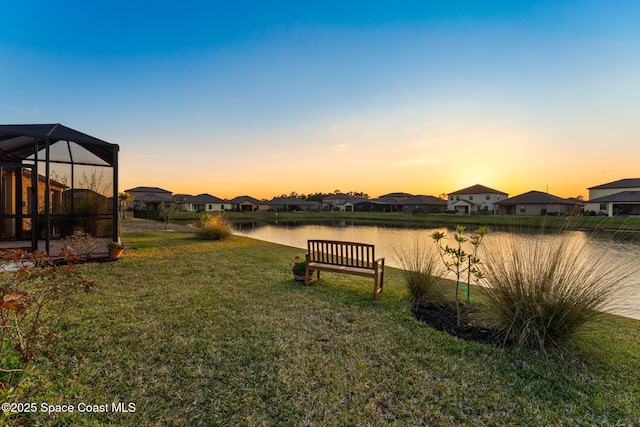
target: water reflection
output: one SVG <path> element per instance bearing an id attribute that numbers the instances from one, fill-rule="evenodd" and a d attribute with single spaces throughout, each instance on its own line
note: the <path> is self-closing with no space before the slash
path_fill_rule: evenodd
<path id="1" fill-rule="evenodd" d="M 304 224 L 296 223 L 261 224 L 255 223 L 247 223 L 239 225 L 236 234 L 306 250 L 308 239 L 322 239 L 374 243 L 377 257 L 385 257 L 387 265 L 400 268 L 401 263 L 397 256 L 399 248 L 415 247 L 416 243 L 432 244 L 431 234 L 435 231 L 441 231 L 449 234 L 451 230 L 444 228 L 423 228 L 410 226 L 403 228 L 388 226 L 357 225 L 350 221 L 328 221 L 321 223 Z M 622 265 L 634 270 L 626 283 L 623 298 L 624 306 L 617 307 L 613 312 L 640 320 L 640 271 L 637 266 L 640 259 L 640 244 L 636 238 L 629 241 L 614 239 L 612 235 L 595 237 L 584 232 L 577 231 L 565 233 L 570 236 L 585 240 L 585 251 L 597 252 L 606 262 Z M 502 231 L 494 231 L 485 237 L 483 244 L 486 249 L 510 239 L 524 243 L 533 239 L 544 239 L 545 236 L 538 234 L 519 234 Z"/>

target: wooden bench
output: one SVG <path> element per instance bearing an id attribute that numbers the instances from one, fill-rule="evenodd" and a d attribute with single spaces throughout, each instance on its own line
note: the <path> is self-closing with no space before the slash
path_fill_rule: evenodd
<path id="1" fill-rule="evenodd" d="M 383 291 L 385 258 L 375 258 L 374 245 L 361 243 L 323 240 L 308 240 L 308 251 L 306 255 L 306 267 L 304 285 L 308 285 L 320 279 L 320 271 L 324 271 L 368 277 L 374 278 L 373 298 L 376 299 L 378 294 Z M 312 279 L 313 270 L 317 273 L 317 277 Z"/>

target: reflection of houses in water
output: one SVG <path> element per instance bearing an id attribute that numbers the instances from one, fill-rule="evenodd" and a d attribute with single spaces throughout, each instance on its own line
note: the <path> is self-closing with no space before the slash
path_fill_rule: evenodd
<path id="1" fill-rule="evenodd" d="M 117 241 L 117 199 L 111 196 L 117 194 L 118 146 L 98 139 L 58 124 L 39 124 L 35 125 L 0 125 L 0 244 L 5 247 L 49 250 L 50 239 L 63 235 L 64 230 L 82 229 L 96 237 L 107 237 Z M 88 179 L 98 183 L 109 189 L 109 194 L 98 196 L 74 188 L 81 178 Z M 103 200 L 93 205 L 95 209 L 83 211 L 77 207 L 99 199 Z M 64 194 L 69 191 L 73 194 L 68 205 Z M 69 178 L 69 184 L 59 177 Z M 104 175 L 108 182 L 100 183 Z M 39 248 L 39 240 L 44 242 Z"/>

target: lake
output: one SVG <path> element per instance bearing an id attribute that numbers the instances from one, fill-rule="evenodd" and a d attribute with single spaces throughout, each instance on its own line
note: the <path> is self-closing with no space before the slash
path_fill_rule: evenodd
<path id="1" fill-rule="evenodd" d="M 445 228 L 405 228 L 365 225 L 355 225 L 348 222 L 334 224 L 307 224 L 303 225 L 282 223 L 268 224 L 238 224 L 236 234 L 271 242 L 299 248 L 306 251 L 308 239 L 340 240 L 375 244 L 376 257 L 385 257 L 386 265 L 401 268 L 401 263 L 397 255 L 399 249 L 415 247 L 416 243 L 432 244 L 431 234 L 435 231 L 442 231 L 449 235 L 450 231 Z M 622 298 L 611 312 L 640 320 L 640 270 L 638 266 L 640 259 L 640 242 L 636 240 L 628 242 L 604 238 L 593 237 L 584 232 L 569 232 L 574 237 L 585 240 L 585 251 L 596 251 L 608 262 L 634 269 L 633 273 L 626 282 Z M 527 240 L 545 238 L 541 235 L 521 234 L 498 231 L 486 235 L 483 245 L 487 249 L 494 244 L 510 239 L 523 242 Z"/>

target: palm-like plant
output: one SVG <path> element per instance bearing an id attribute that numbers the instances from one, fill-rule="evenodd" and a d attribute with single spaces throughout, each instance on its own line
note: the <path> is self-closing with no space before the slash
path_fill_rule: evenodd
<path id="1" fill-rule="evenodd" d="M 122 219 L 125 219 L 126 205 L 128 203 L 133 201 L 134 200 L 134 196 L 126 192 L 122 192 L 124 193 L 119 193 L 118 198 L 119 203 L 121 212 L 122 214 Z"/>

